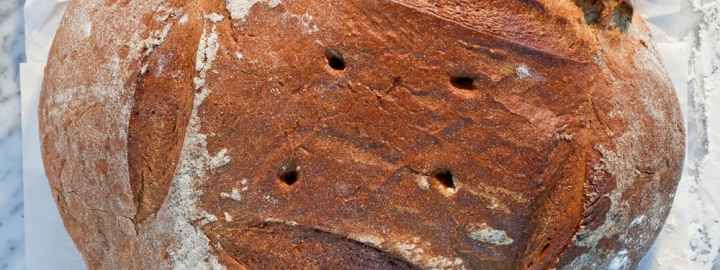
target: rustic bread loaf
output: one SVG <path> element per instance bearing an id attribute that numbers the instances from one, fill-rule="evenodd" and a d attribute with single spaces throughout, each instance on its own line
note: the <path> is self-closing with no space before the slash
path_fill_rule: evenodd
<path id="1" fill-rule="evenodd" d="M 145 0 L 71 1 L 50 54 L 39 111 L 45 167 L 64 222 L 91 269 L 631 269 L 637 264 L 663 225 L 680 175 L 684 152 L 684 130 L 675 94 L 650 41 L 647 29 L 625 0 L 353 0 L 339 1 L 301 0 Z"/>

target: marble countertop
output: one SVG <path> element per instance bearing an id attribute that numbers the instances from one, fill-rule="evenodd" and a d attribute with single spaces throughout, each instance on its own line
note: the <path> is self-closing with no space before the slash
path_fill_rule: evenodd
<path id="1" fill-rule="evenodd" d="M 685 171 L 669 218 L 654 246 L 640 265 L 640 269 L 665 270 L 685 269 L 720 270 L 720 183 L 720 94 L 720 0 L 632 0 L 636 10 L 649 19 L 656 37 L 655 44 L 659 51 L 675 85 L 687 119 L 688 139 L 688 148 Z M 18 81 L 18 63 L 23 61 L 24 44 L 22 7 L 25 0 L 0 0 L 0 270 L 45 270 L 25 263 L 24 254 L 44 254 L 36 257 L 54 256 L 58 254 L 38 252 L 35 248 L 48 245 L 48 235 L 56 233 L 46 228 L 42 230 L 45 235 L 36 237 L 25 237 L 25 230 L 36 232 L 42 224 L 32 224 L 35 216 L 46 216 L 46 212 L 38 211 L 33 205 L 39 204 L 30 198 L 27 204 L 23 202 L 22 166 L 22 135 L 20 129 L 20 96 Z M 32 13 L 30 17 L 43 17 L 47 14 Z M 24 224 L 27 211 L 29 225 Z M 27 185 L 25 191 L 32 190 L 32 185 Z M 64 248 L 50 247 L 50 251 Z M 47 195 L 47 202 L 53 199 Z M 59 269 L 69 269 L 59 265 Z"/>
<path id="2" fill-rule="evenodd" d="M 22 1 L 14 0 L 0 0 L 0 7 L 0 270 L 8 270 L 23 269 L 24 237 L 23 226 L 23 193 L 21 171 L 22 152 L 21 147 L 20 114 L 20 94 L 18 82 L 18 65 L 23 59 L 23 39 Z"/>

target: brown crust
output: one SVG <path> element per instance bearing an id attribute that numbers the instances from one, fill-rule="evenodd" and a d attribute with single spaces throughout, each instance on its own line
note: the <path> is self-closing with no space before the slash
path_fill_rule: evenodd
<path id="1" fill-rule="evenodd" d="M 353 0 L 349 1 L 289 0 L 254 4 L 245 18 L 232 18 L 240 11 L 220 0 L 182 1 L 154 1 L 134 2 L 72 1 L 50 54 L 39 114 L 45 164 L 63 219 L 91 269 L 213 269 L 223 265 L 226 269 L 300 268 L 487 269 L 606 268 L 613 263 L 636 264 L 654 239 L 670 206 L 683 161 L 683 130 L 677 102 L 640 19 L 635 16 L 628 28 L 620 27 L 618 1 L 605 0 L 598 20 L 587 26 L 588 10 L 579 0 L 496 1 Z"/>

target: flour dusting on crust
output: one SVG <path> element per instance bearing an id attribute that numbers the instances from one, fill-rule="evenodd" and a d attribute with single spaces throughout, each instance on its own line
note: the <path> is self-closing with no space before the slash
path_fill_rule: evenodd
<path id="1" fill-rule="evenodd" d="M 487 244 L 496 245 L 510 245 L 515 241 L 509 237 L 505 231 L 496 229 L 489 226 L 485 223 L 482 224 L 470 224 L 468 230 L 469 228 L 469 237 L 479 242 Z"/>
<path id="2" fill-rule="evenodd" d="M 413 237 L 407 241 L 394 243 L 390 248 L 393 250 L 405 259 L 415 264 L 424 266 L 429 269 L 438 270 L 444 270 L 457 269 L 462 270 L 466 269 L 464 262 L 461 258 L 446 258 L 448 257 L 434 255 L 430 250 L 429 243 L 423 242 L 418 237 Z"/>
<path id="3" fill-rule="evenodd" d="M 174 269 L 181 270 L 209 269 L 216 270 L 226 269 L 219 262 L 217 257 L 211 253 L 209 240 L 200 227 L 194 226 L 194 221 L 200 220 L 200 225 L 211 223 L 217 221 L 217 217 L 199 209 L 196 204 L 202 194 L 198 186 L 207 180 L 207 171 L 226 165 L 231 159 L 227 154 L 227 150 L 222 150 L 214 156 L 207 151 L 207 135 L 200 133 L 201 126 L 199 114 L 199 109 L 211 91 L 205 87 L 205 79 L 215 59 L 219 46 L 216 27 L 213 23 L 210 32 L 205 28 L 199 42 L 198 50 L 196 56 L 196 69 L 198 74 L 195 80 L 195 87 L 200 90 L 195 94 L 191 115 L 182 149 L 179 163 L 171 189 L 168 206 L 172 216 L 177 245 L 170 254 Z M 216 18 L 210 17 L 209 22 L 214 22 Z"/>
<path id="4" fill-rule="evenodd" d="M 196 56 L 196 62 L 195 67 L 198 74 L 194 80 L 195 90 L 200 89 L 204 87 L 206 82 L 207 72 L 211 68 L 216 56 L 217 50 L 219 49 L 218 36 L 216 29 L 216 25 L 213 24 L 211 31 L 208 33 L 207 29 L 203 29 L 203 33 L 200 40 L 198 50 Z"/>
<path id="5" fill-rule="evenodd" d="M 271 9 L 277 6 L 282 2 L 279 0 L 226 0 L 226 8 L 229 12 L 232 19 L 237 20 L 244 21 L 246 17 L 249 13 L 252 7 L 257 3 L 266 3 Z"/>

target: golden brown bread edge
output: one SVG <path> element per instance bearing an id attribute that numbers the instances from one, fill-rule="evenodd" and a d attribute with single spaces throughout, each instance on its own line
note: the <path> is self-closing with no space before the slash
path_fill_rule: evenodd
<path id="1" fill-rule="evenodd" d="M 50 53 L 39 111 L 43 158 L 53 193 L 66 226 L 90 269 L 626 269 L 635 267 L 659 231 L 670 208 L 684 159 L 684 130 L 676 98 L 643 23 L 628 4 L 616 1 L 525 0 L 503 1 L 352 0 L 344 1 L 282 0 L 263 1 L 87 0 L 71 1 Z"/>

